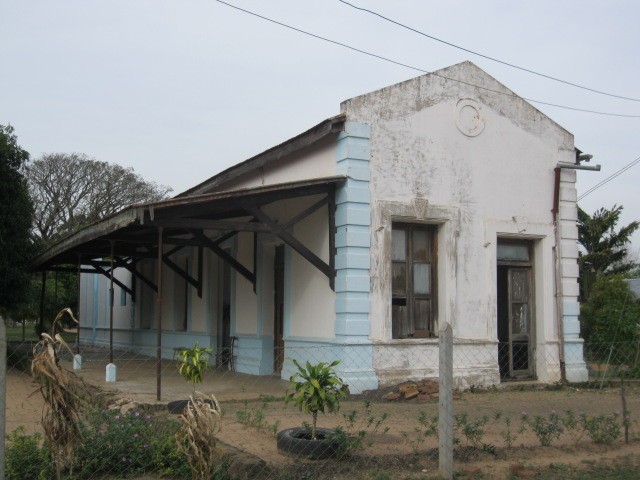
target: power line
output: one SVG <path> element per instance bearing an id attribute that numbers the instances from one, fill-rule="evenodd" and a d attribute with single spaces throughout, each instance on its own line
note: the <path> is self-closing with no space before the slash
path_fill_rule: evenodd
<path id="1" fill-rule="evenodd" d="M 392 19 L 372 10 L 355 5 L 345 0 L 338 0 L 338 1 L 355 9 L 369 13 L 391 23 L 435 41 L 466 52 L 519 70 L 551 80 L 581 89 L 602 95 L 636 102 L 640 102 L 640 99 L 614 94 L 592 88 L 578 84 L 536 71 L 504 61 L 458 45 L 428 34 Z"/>
<path id="2" fill-rule="evenodd" d="M 599 188 L 617 177 L 639 163 L 640 163 L 640 156 L 634 160 L 611 175 L 589 189 L 584 193 L 577 198 L 578 202 L 579 201 L 591 193 Z"/>
<path id="3" fill-rule="evenodd" d="M 445 80 L 459 83 L 486 91 L 515 98 L 520 98 L 529 102 L 568 110 L 607 116 L 626 118 L 640 118 L 640 115 L 623 114 L 611 112 L 606 112 L 567 106 L 519 96 L 514 93 L 500 91 L 470 83 L 407 64 L 367 51 L 315 34 L 267 17 L 229 3 L 222 0 L 214 0 L 217 2 L 224 5 L 247 14 L 275 24 L 297 32 L 362 54 L 423 73 L 430 74 Z"/>

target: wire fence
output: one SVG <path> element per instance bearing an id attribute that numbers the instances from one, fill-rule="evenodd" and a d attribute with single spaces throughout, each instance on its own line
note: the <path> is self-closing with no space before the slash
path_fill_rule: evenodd
<path id="1" fill-rule="evenodd" d="M 233 361 L 211 366 L 195 390 L 215 396 L 220 409 L 209 408 L 209 423 L 188 425 L 181 414 L 194 389 L 178 372 L 178 359 L 168 355 L 158 364 L 156 359 L 134 350 L 113 350 L 116 380 L 106 382 L 110 353 L 108 348 L 81 344 L 74 364 L 75 351 L 59 350 L 59 365 L 83 381 L 78 437 L 62 471 L 66 478 L 184 478 L 255 479 L 342 478 L 429 478 L 441 471 L 447 456 L 452 460 L 451 472 L 469 465 L 491 465 L 497 459 L 520 461 L 536 458 L 536 447 L 570 448 L 579 457 L 582 446 L 605 444 L 619 447 L 640 440 L 640 343 L 632 342 L 581 345 L 579 357 L 573 349 L 562 353 L 557 345 L 476 344 L 467 340 L 453 340 L 451 347 L 451 383 L 444 382 L 442 344 L 409 342 L 391 347 L 366 345 L 349 349 L 333 345 L 286 348 L 282 372 L 265 375 L 246 374 L 258 357 L 278 358 L 277 351 L 236 348 Z M 10 340 L 7 345 L 6 400 L 5 426 L 7 434 L 5 468 L 8 479 L 54 478 L 54 469 L 43 426 L 44 401 L 30 373 L 35 341 Z M 349 386 L 337 390 L 339 410 L 317 414 L 318 440 L 309 438 L 314 416 L 297 408 L 295 400 L 285 403 L 290 376 L 298 372 L 294 359 L 304 368 L 338 360 L 333 370 Z M 177 447 L 176 439 L 196 432 L 199 427 L 215 433 L 206 443 L 214 444 L 207 461 L 213 465 L 204 478 L 195 476 L 193 454 Z M 563 383 L 563 367 L 583 375 L 579 383 Z M 162 400 L 157 400 L 159 370 Z"/>

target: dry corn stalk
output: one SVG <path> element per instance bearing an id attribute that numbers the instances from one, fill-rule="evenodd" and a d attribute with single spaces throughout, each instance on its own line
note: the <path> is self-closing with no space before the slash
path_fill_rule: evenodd
<path id="1" fill-rule="evenodd" d="M 44 400 L 42 418 L 45 440 L 51 451 L 56 468 L 58 479 L 62 469 L 69 465 L 71 461 L 74 447 L 79 438 L 79 429 L 78 424 L 80 405 L 80 398 L 79 394 L 82 383 L 73 373 L 69 372 L 60 366 L 58 356 L 58 349 L 65 348 L 71 350 L 62 337 L 56 331 L 58 322 L 66 313 L 78 324 L 70 309 L 66 308 L 60 311 L 53 322 L 52 331 L 53 336 L 45 333 L 41 335 L 41 340 L 33 347 L 33 357 L 31 371 L 34 378 L 39 385 L 39 390 Z"/>
<path id="2" fill-rule="evenodd" d="M 221 427 L 221 412 L 219 404 L 214 395 L 206 395 L 196 391 L 188 403 L 183 414 L 179 418 L 182 425 L 176 436 L 178 450 L 184 454 L 192 472 L 192 479 L 197 480 L 211 479 L 220 461 L 222 457 L 216 447 L 217 441 L 217 435 Z"/>

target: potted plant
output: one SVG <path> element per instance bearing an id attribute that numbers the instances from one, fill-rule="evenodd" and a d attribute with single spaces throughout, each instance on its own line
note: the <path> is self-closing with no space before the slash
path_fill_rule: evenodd
<path id="1" fill-rule="evenodd" d="M 330 429 L 318 428 L 317 423 L 318 413 L 333 413 L 339 410 L 340 399 L 348 397 L 347 389 L 342 380 L 337 375 L 334 368 L 340 361 L 335 361 L 329 364 L 323 362 L 313 365 L 307 361 L 305 367 L 301 366 L 297 361 L 293 360 L 298 371 L 290 377 L 290 384 L 285 397 L 285 403 L 294 403 L 303 412 L 312 414 L 312 422 L 310 426 L 285 429 L 277 434 L 277 445 L 279 450 L 286 453 L 306 456 L 313 459 L 319 459 L 328 458 L 335 455 L 339 449 L 339 445 L 332 439 L 334 431 Z"/>
<path id="2" fill-rule="evenodd" d="M 196 342 L 193 347 L 181 349 L 177 354 L 178 364 L 178 370 L 180 374 L 184 379 L 192 384 L 192 396 L 195 396 L 196 389 L 196 385 L 202 382 L 204 372 L 209 366 L 209 357 L 212 353 L 214 349 L 202 347 Z M 180 400 L 168 403 L 168 408 L 171 413 L 182 413 L 190 400 Z"/>

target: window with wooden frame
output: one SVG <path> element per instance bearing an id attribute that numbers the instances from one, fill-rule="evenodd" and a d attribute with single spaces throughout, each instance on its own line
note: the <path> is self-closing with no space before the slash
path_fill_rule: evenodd
<path id="1" fill-rule="evenodd" d="M 409 338 L 427 338 L 437 336 L 435 314 L 436 282 L 436 227 L 429 225 L 394 223 L 392 227 L 392 338 L 396 339 Z"/>

